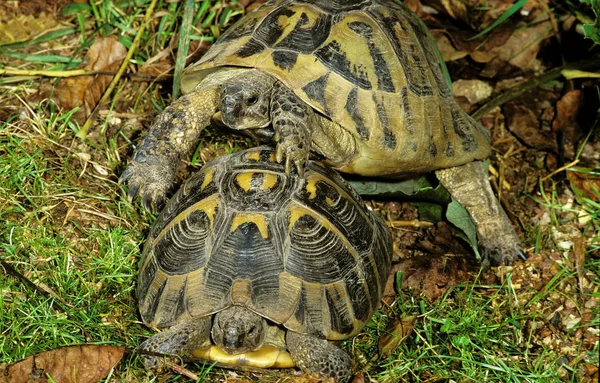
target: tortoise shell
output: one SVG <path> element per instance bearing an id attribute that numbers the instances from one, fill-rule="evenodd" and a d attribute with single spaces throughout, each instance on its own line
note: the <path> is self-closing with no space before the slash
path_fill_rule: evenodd
<path id="1" fill-rule="evenodd" d="M 200 61 L 188 67 L 182 80 L 182 91 L 190 91 L 209 73 L 223 67 L 246 67 L 259 69 L 277 78 L 319 113 L 336 122 L 355 137 L 361 151 L 356 164 L 338 170 L 366 175 L 417 173 L 455 166 L 488 157 L 490 153 L 489 133 L 458 106 L 443 76 L 441 65 L 427 30 L 417 17 L 403 5 L 391 0 L 310 0 L 272 0 L 242 18 L 218 39 Z M 381 162 L 381 168 L 371 169 L 360 162 L 367 158 Z"/>
<path id="2" fill-rule="evenodd" d="M 382 220 L 368 209 L 351 187 L 334 171 L 310 161 L 305 179 L 295 176 L 287 176 L 283 165 L 276 162 L 274 152 L 271 148 L 260 147 L 225 156 L 210 163 L 186 182 L 168 203 L 155 222 L 143 250 L 138 287 L 139 307 L 143 321 L 152 327 L 163 328 L 218 312 L 233 305 L 242 305 L 264 317 L 295 332 L 317 335 L 333 340 L 344 339 L 356 334 L 371 317 L 381 298 L 391 263 L 392 249 L 391 233 Z"/>

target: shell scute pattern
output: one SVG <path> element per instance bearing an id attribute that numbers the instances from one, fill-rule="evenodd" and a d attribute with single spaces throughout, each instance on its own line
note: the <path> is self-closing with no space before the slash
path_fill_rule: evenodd
<path id="1" fill-rule="evenodd" d="M 284 166 L 276 162 L 272 149 L 255 148 L 215 161 L 192 177 L 169 202 L 186 208 L 167 206 L 159 218 L 161 230 L 152 230 L 143 254 L 138 290 L 140 312 L 145 323 L 161 328 L 170 327 L 185 318 L 196 318 L 212 314 L 239 303 L 294 332 L 314 333 L 329 339 L 344 339 L 357 333 L 376 308 L 385 279 L 379 270 L 391 267 L 391 235 L 381 220 L 369 212 L 364 204 L 338 174 L 311 163 L 304 179 L 285 175 Z M 212 195 L 202 194 L 195 189 L 214 190 Z M 382 249 L 389 251 L 384 254 L 373 254 Z M 253 204 L 251 198 L 260 201 Z"/>
<path id="2" fill-rule="evenodd" d="M 257 68 L 271 74 L 291 89 L 305 102 L 317 111 L 340 125 L 354 136 L 357 141 L 363 142 L 358 162 L 340 170 L 352 172 L 366 172 L 361 157 L 383 162 L 391 155 L 394 162 L 386 172 L 396 173 L 403 172 L 417 173 L 460 165 L 474 160 L 486 158 L 490 154 L 489 134 L 483 127 L 467 118 L 455 102 L 450 88 L 446 85 L 438 59 L 424 27 L 405 7 L 392 1 L 371 0 L 344 2 L 313 1 L 309 2 L 284 0 L 267 3 L 232 27 L 226 39 L 220 39 L 200 61 L 188 68 L 182 82 L 183 89 L 196 84 L 208 73 L 218 67 L 233 66 Z"/>

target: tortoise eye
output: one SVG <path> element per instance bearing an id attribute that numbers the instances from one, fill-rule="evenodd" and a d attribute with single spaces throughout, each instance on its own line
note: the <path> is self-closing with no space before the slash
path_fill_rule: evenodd
<path id="1" fill-rule="evenodd" d="M 249 105 L 253 105 L 258 101 L 258 97 L 254 95 L 252 95 L 246 100 L 246 104 Z"/>
<path id="2" fill-rule="evenodd" d="M 253 334 L 255 331 L 256 327 L 254 326 L 253 326 L 249 329 L 248 334 L 249 335 L 253 335 Z"/>

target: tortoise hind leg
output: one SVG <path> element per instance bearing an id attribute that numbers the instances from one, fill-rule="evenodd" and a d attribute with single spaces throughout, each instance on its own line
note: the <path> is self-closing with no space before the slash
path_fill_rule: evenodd
<path id="1" fill-rule="evenodd" d="M 436 175 L 441 183 L 459 203 L 465 207 L 477 227 L 478 239 L 483 251 L 484 258 L 494 265 L 511 264 L 517 256 L 524 258 L 524 254 L 521 248 L 520 242 L 511 223 L 492 190 L 488 178 L 487 172 L 481 162 L 475 161 L 461 166 L 437 170 Z"/>
<path id="2" fill-rule="evenodd" d="M 172 327 L 149 338 L 136 348 L 140 350 L 164 354 L 181 355 L 190 354 L 194 349 L 210 344 L 211 317 L 205 317 L 200 319 L 180 324 Z M 146 355 L 144 358 L 144 365 L 149 369 L 157 368 L 160 364 L 160 357 Z"/>
<path id="3" fill-rule="evenodd" d="M 288 349 L 296 365 L 309 374 L 313 374 L 323 378 L 328 378 L 333 377 L 335 381 L 344 383 L 350 380 L 352 374 L 350 357 L 341 349 L 325 340 L 313 336 L 300 334 L 288 331 L 286 335 L 286 341 Z"/>

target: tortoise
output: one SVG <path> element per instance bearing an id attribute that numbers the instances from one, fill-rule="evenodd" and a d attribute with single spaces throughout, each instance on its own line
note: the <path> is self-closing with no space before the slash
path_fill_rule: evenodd
<path id="1" fill-rule="evenodd" d="M 510 221 L 493 193 L 482 161 L 491 154 L 490 133 L 459 107 L 443 77 L 440 61 L 425 27 L 403 4 L 390 0 L 271 0 L 242 18 L 222 35 L 199 61 L 188 67 L 181 81 L 181 89 L 187 93 L 161 112 L 137 147 L 120 181 L 128 183 L 130 199 L 140 194 L 145 206 L 162 205 L 167 191 L 174 184 L 177 165 L 197 144 L 201 131 L 213 121 L 220 121 L 233 130 L 244 131 L 256 137 L 276 141 L 278 161 L 285 159 L 287 172 L 296 168 L 301 175 L 311 150 L 327 159 L 328 165 L 342 172 L 381 177 L 409 177 L 434 170 L 440 182 L 458 202 L 464 206 L 477 226 L 479 242 L 485 258 L 494 264 L 509 264 L 518 256 L 524 257 L 519 240 Z"/>
<path id="2" fill-rule="evenodd" d="M 391 265 L 392 251 L 392 233 L 380 217 L 368 209 L 356 192 L 332 169 L 311 161 L 307 165 L 304 177 L 285 174 L 284 164 L 277 163 L 273 148 L 257 147 L 219 158 L 208 164 L 186 181 L 161 212 L 153 226 L 143 250 L 137 292 L 141 317 L 148 326 L 166 330 L 148 339 L 138 347 L 144 350 L 172 354 L 217 355 L 217 359 L 237 354 L 261 353 L 261 348 L 286 349 L 295 365 L 311 374 L 344 382 L 351 377 L 351 358 L 332 341 L 340 341 L 356 335 L 374 313 L 382 296 Z M 219 352 L 204 352 L 212 344 Z M 250 360 L 242 355 L 231 363 Z M 288 365 L 285 357 L 279 357 L 284 365 Z M 156 361 L 148 359 L 148 365 L 152 367 Z"/>

